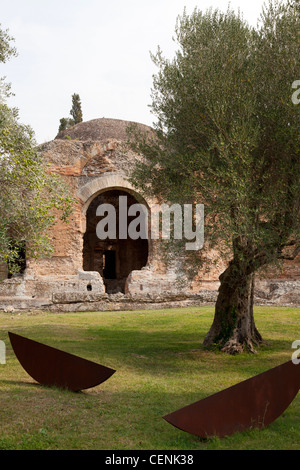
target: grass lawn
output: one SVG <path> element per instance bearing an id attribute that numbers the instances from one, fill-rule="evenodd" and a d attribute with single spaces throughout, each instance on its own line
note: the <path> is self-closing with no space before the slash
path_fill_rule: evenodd
<path id="1" fill-rule="evenodd" d="M 252 430 L 221 439 L 215 438 L 203 440 L 175 428 L 162 419 L 164 415 L 291 359 L 293 341 L 300 340 L 299 320 L 300 308 L 256 307 L 255 312 L 256 324 L 267 344 L 260 349 L 258 354 L 244 354 L 237 356 L 228 356 L 216 351 L 206 351 L 202 346 L 202 342 L 213 320 L 213 308 L 209 307 L 149 311 L 57 314 L 44 312 L 35 314 L 12 314 L 0 313 L 0 339 L 6 343 L 6 365 L 0 365 L 0 450 L 21 449 L 140 450 L 144 449 L 151 450 L 273 449 L 300 450 L 300 394 L 277 420 L 263 430 Z M 118 370 L 109 380 L 97 387 L 76 393 L 40 386 L 23 369 L 13 353 L 8 336 L 8 330 Z"/>

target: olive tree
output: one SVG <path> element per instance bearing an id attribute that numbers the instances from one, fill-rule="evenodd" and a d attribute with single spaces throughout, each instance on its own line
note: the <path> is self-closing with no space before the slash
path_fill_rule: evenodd
<path id="1" fill-rule="evenodd" d="M 294 258 L 300 250 L 299 228 L 300 180 L 299 135 L 299 108 L 292 101 L 292 85 L 300 76 L 300 69 L 298 60 L 300 21 L 296 6 L 271 1 L 263 10 L 257 28 L 250 27 L 240 14 L 228 9 L 225 13 L 211 9 L 203 13 L 197 9 L 189 16 L 185 12 L 177 19 L 176 32 L 177 50 L 173 59 L 165 58 L 160 48 L 152 57 L 158 69 L 153 81 L 151 109 L 156 119 L 154 126 L 155 135 L 151 139 L 131 130 L 131 145 L 146 157 L 136 168 L 132 181 L 146 192 L 159 195 L 169 201 L 205 203 L 205 236 L 208 243 L 217 243 L 229 261 L 221 276 L 213 323 L 204 341 L 205 346 L 218 345 L 227 353 L 237 353 L 246 349 L 253 352 L 263 340 L 255 325 L 253 310 L 254 276 L 259 270 L 286 257 Z"/>

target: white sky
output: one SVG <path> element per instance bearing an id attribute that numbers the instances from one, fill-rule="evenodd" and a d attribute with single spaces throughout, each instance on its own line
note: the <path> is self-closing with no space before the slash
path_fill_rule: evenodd
<path id="1" fill-rule="evenodd" d="M 39 143 L 51 140 L 56 136 L 60 118 L 69 117 L 72 93 L 78 93 L 81 99 L 84 121 L 102 117 L 129 120 L 152 125 L 154 118 L 150 113 L 152 77 L 156 69 L 150 58 L 150 51 L 155 53 L 159 44 L 165 56 L 171 57 L 175 46 L 173 40 L 177 15 L 182 15 L 185 6 L 189 15 L 197 7 L 203 11 L 211 7 L 225 11 L 230 3 L 226 0 L 26 0 L 0 0 L 0 20 L 1 28 L 9 30 L 10 35 L 14 37 L 19 56 L 4 64 L 0 64 L 0 77 L 6 76 L 7 81 L 11 83 L 15 97 L 10 99 L 8 105 L 19 107 L 20 121 L 31 126 Z M 239 8 L 245 19 L 251 24 L 255 26 L 265 0 L 231 0 L 230 5 L 235 11 Z"/>

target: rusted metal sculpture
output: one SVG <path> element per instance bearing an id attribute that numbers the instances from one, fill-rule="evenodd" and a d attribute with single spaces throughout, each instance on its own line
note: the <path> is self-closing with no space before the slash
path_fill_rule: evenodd
<path id="1" fill-rule="evenodd" d="M 53 386 L 74 391 L 78 391 L 96 386 L 107 380 L 110 376 L 116 372 L 115 370 L 71 354 L 21 336 L 14 333 L 8 332 L 10 341 L 15 354 L 20 363 L 28 374 L 35 380 L 41 384 L 47 386 Z"/>
<path id="2" fill-rule="evenodd" d="M 251 428 L 261 428 L 268 425 L 281 415 L 294 399 L 300 389 L 300 367 L 290 361 L 285 363 L 194 403 L 178 410 L 163 417 L 167 422 L 180 429 L 203 438 L 215 436 L 223 437 Z"/>

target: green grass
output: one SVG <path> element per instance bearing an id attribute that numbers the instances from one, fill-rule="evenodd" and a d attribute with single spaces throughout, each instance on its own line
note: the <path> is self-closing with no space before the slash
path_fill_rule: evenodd
<path id="1" fill-rule="evenodd" d="M 162 416 L 184 406 L 291 359 L 293 341 L 300 339 L 299 322 L 300 309 L 294 308 L 256 307 L 255 312 L 256 324 L 266 343 L 257 354 L 244 354 L 237 356 L 229 356 L 216 351 L 206 351 L 202 346 L 202 342 L 212 322 L 213 308 L 203 307 L 152 311 L 83 313 L 64 314 L 44 313 L 0 314 L 0 339 L 6 343 L 6 365 L 0 365 L 0 449 L 53 449 L 66 450 L 70 449 L 155 450 L 269 449 L 300 450 L 300 394 L 277 420 L 262 430 L 252 430 L 221 439 L 216 438 L 203 440 L 175 428 L 163 420 Z M 77 393 L 44 387 L 36 383 L 23 369 L 13 353 L 8 336 L 9 330 L 118 370 L 108 381 L 96 387 Z"/>

